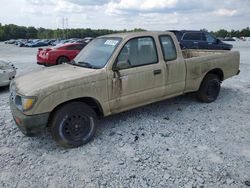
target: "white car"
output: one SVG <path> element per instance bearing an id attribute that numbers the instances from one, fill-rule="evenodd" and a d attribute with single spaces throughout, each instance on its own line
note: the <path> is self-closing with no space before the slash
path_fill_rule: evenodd
<path id="1" fill-rule="evenodd" d="M 0 87 L 9 85 L 12 79 L 14 79 L 16 75 L 16 69 L 14 65 L 10 62 L 6 60 L 2 59 L 0 59 Z"/>

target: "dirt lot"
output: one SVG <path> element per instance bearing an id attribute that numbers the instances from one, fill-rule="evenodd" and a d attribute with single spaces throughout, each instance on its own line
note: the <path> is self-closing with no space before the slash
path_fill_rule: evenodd
<path id="1" fill-rule="evenodd" d="M 85 146 L 75 149 L 66 150 L 56 145 L 48 132 L 37 138 L 30 138 L 23 136 L 14 123 L 12 119 L 8 103 L 9 88 L 0 88 L 0 187 L 138 187 L 246 187 L 250 180 L 250 53 L 250 42 L 234 43 L 234 50 L 239 50 L 241 54 L 241 74 L 223 82 L 220 96 L 216 102 L 209 104 L 198 103 L 192 95 L 187 95 L 168 100 L 106 118 L 100 124 L 94 140 Z M 36 65 L 36 53 L 37 49 L 21 48 L 11 45 L 5 45 L 0 43 L 0 57 L 11 60 L 18 68 L 18 75 L 43 67 Z"/>

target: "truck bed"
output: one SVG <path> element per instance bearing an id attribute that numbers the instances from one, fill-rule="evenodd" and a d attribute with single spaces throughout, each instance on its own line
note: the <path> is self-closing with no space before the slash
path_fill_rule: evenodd
<path id="1" fill-rule="evenodd" d="M 187 59 L 196 57 L 207 56 L 219 54 L 224 54 L 230 51 L 218 50 L 199 50 L 185 49 L 187 50 L 182 50 L 182 52 L 184 59 Z"/>
<path id="2" fill-rule="evenodd" d="M 185 92 L 196 91 L 199 89 L 199 84 L 207 73 L 208 72 L 212 70 L 217 70 L 221 71 L 223 75 L 223 79 L 221 80 L 224 80 L 237 74 L 239 70 L 240 55 L 239 52 L 235 51 L 221 51 L 215 50 L 217 51 L 211 50 L 183 50 L 182 52 L 186 66 L 186 87 Z"/>

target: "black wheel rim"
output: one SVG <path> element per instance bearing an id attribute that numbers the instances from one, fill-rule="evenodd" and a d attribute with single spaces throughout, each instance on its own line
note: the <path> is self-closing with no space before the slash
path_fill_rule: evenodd
<path id="1" fill-rule="evenodd" d="M 218 82 L 214 81 L 212 83 L 211 81 L 208 85 L 207 92 L 207 97 L 211 100 L 215 100 L 217 97 L 219 93 L 220 88 L 220 84 Z"/>
<path id="2" fill-rule="evenodd" d="M 75 142 L 83 140 L 87 137 L 91 131 L 91 121 L 89 117 L 83 114 L 73 114 L 71 115 L 67 115 L 64 119 L 61 124 L 61 132 L 63 137 L 67 140 L 71 142 Z"/>

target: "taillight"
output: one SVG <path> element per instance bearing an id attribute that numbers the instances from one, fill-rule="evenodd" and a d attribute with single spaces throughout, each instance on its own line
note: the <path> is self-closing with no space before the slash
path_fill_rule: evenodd
<path id="1" fill-rule="evenodd" d="M 43 49 L 42 48 L 38 48 L 38 49 L 37 55 L 41 54 L 40 53 Z"/>

